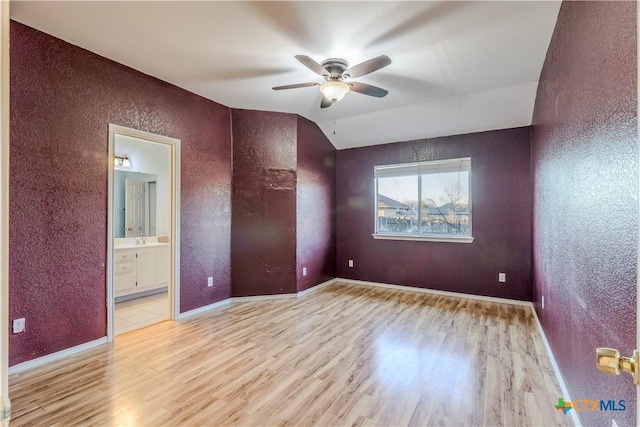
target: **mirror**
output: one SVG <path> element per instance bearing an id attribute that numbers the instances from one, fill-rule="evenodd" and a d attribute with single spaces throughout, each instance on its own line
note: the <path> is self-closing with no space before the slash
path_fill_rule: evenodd
<path id="1" fill-rule="evenodd" d="M 171 165 L 172 153 L 170 145 L 162 143 L 153 142 L 126 135 L 115 133 L 114 138 L 114 153 L 116 160 L 114 167 L 113 190 L 113 238 L 127 238 L 161 236 L 169 236 L 171 231 L 171 201 L 172 193 L 170 188 L 173 170 Z M 127 164 L 117 164 L 118 157 L 128 159 Z"/>
<path id="2" fill-rule="evenodd" d="M 114 170 L 114 234 L 114 238 L 157 236 L 156 196 L 157 180 L 158 175 L 119 170 Z"/>

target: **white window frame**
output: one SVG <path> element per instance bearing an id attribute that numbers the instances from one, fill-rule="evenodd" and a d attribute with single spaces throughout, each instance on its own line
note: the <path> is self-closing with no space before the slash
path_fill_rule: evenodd
<path id="1" fill-rule="evenodd" d="M 374 166 L 374 219 L 375 229 L 372 235 L 374 239 L 439 242 L 470 243 L 474 242 L 472 223 L 471 157 L 427 161 L 410 163 Z M 434 234 L 426 234 L 392 233 L 378 232 L 378 179 L 392 177 L 415 176 L 418 180 L 418 218 L 421 218 L 421 202 L 422 198 L 421 189 L 422 176 L 431 174 L 461 171 L 461 170 L 468 171 L 468 203 L 469 227 L 470 235 L 466 236 L 446 236 Z"/>

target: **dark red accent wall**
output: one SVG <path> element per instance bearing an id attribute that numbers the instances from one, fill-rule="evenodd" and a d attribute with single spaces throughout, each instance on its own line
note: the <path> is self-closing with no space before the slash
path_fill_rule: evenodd
<path id="1" fill-rule="evenodd" d="M 335 162 L 336 150 L 316 124 L 293 114 L 233 109 L 232 113 L 233 163 L 232 266 L 233 296 L 248 296 L 293 293 L 304 290 L 335 277 Z M 303 277 L 303 267 L 307 267 L 307 275 Z"/>
<path id="2" fill-rule="evenodd" d="M 297 271 L 297 292 L 302 291 L 336 277 L 335 205 L 336 201 L 336 150 L 316 124 L 298 116 L 297 127 Z M 307 267 L 307 275 L 303 276 L 303 267 Z"/>
<path id="3" fill-rule="evenodd" d="M 12 365 L 106 336 L 106 287 L 108 124 L 112 123 L 182 139 L 181 224 L 181 312 L 228 298 L 231 293 L 230 270 L 231 171 L 230 112 L 228 108 L 15 22 L 11 22 L 10 231 L 9 235 L 10 259 L 10 318 L 26 317 L 26 332 L 10 336 L 10 361 Z M 207 288 L 207 276 L 214 276 L 215 287 Z"/>
<path id="4" fill-rule="evenodd" d="M 233 202 L 232 225 L 232 262 L 233 296 L 265 295 L 296 292 L 296 197 L 297 115 L 290 114 L 233 109 L 232 114 L 233 148 Z"/>
<path id="5" fill-rule="evenodd" d="M 531 300 L 531 189 L 529 148 L 529 127 L 381 145 L 337 151 L 337 277 L 523 300 Z M 460 157 L 472 157 L 472 224 L 475 241 L 470 244 L 457 243 L 374 240 L 374 166 Z M 507 283 L 498 283 L 498 272 L 506 272 Z M 354 259 L 354 268 L 348 268 L 348 259 Z"/>
<path id="6" fill-rule="evenodd" d="M 536 309 L 572 399 L 626 399 L 625 412 L 580 412 L 579 416 L 583 425 L 610 425 L 613 417 L 619 425 L 636 425 L 636 388 L 628 377 L 615 378 L 598 371 L 595 366 L 595 348 L 614 347 L 627 357 L 636 346 L 636 280 L 638 217 L 637 84 L 636 2 L 563 2 L 558 20 L 542 72 L 536 100 L 532 130 L 532 160 L 534 195 L 533 264 Z M 541 296 L 545 296 L 545 309 L 541 305 Z"/>

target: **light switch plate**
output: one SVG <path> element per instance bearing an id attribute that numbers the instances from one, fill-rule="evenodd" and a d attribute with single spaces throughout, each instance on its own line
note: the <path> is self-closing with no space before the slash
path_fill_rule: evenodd
<path id="1" fill-rule="evenodd" d="M 303 267 L 302 274 L 304 276 L 308 275 L 307 274 L 307 267 Z"/>
<path id="2" fill-rule="evenodd" d="M 354 263 L 353 260 L 349 260 L 348 264 L 350 268 L 351 267 L 354 267 Z"/>
<path id="3" fill-rule="evenodd" d="M 213 285 L 213 277 L 211 276 L 209 277 L 208 278 L 208 287 L 212 287 Z"/>

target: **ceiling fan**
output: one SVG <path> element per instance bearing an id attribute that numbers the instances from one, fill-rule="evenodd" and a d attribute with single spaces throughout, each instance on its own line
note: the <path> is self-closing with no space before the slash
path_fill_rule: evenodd
<path id="1" fill-rule="evenodd" d="M 338 58 L 330 58 L 319 63 L 308 56 L 304 55 L 296 55 L 295 58 L 301 63 L 312 71 L 326 79 L 324 83 L 310 82 L 273 87 L 272 90 L 280 90 L 319 86 L 323 95 L 321 103 L 321 108 L 327 108 L 343 98 L 350 91 L 370 96 L 381 98 L 388 94 L 387 90 L 372 85 L 348 80 L 366 75 L 385 67 L 391 64 L 391 59 L 387 55 L 382 55 L 371 59 L 349 68 L 349 64 L 346 60 Z"/>

